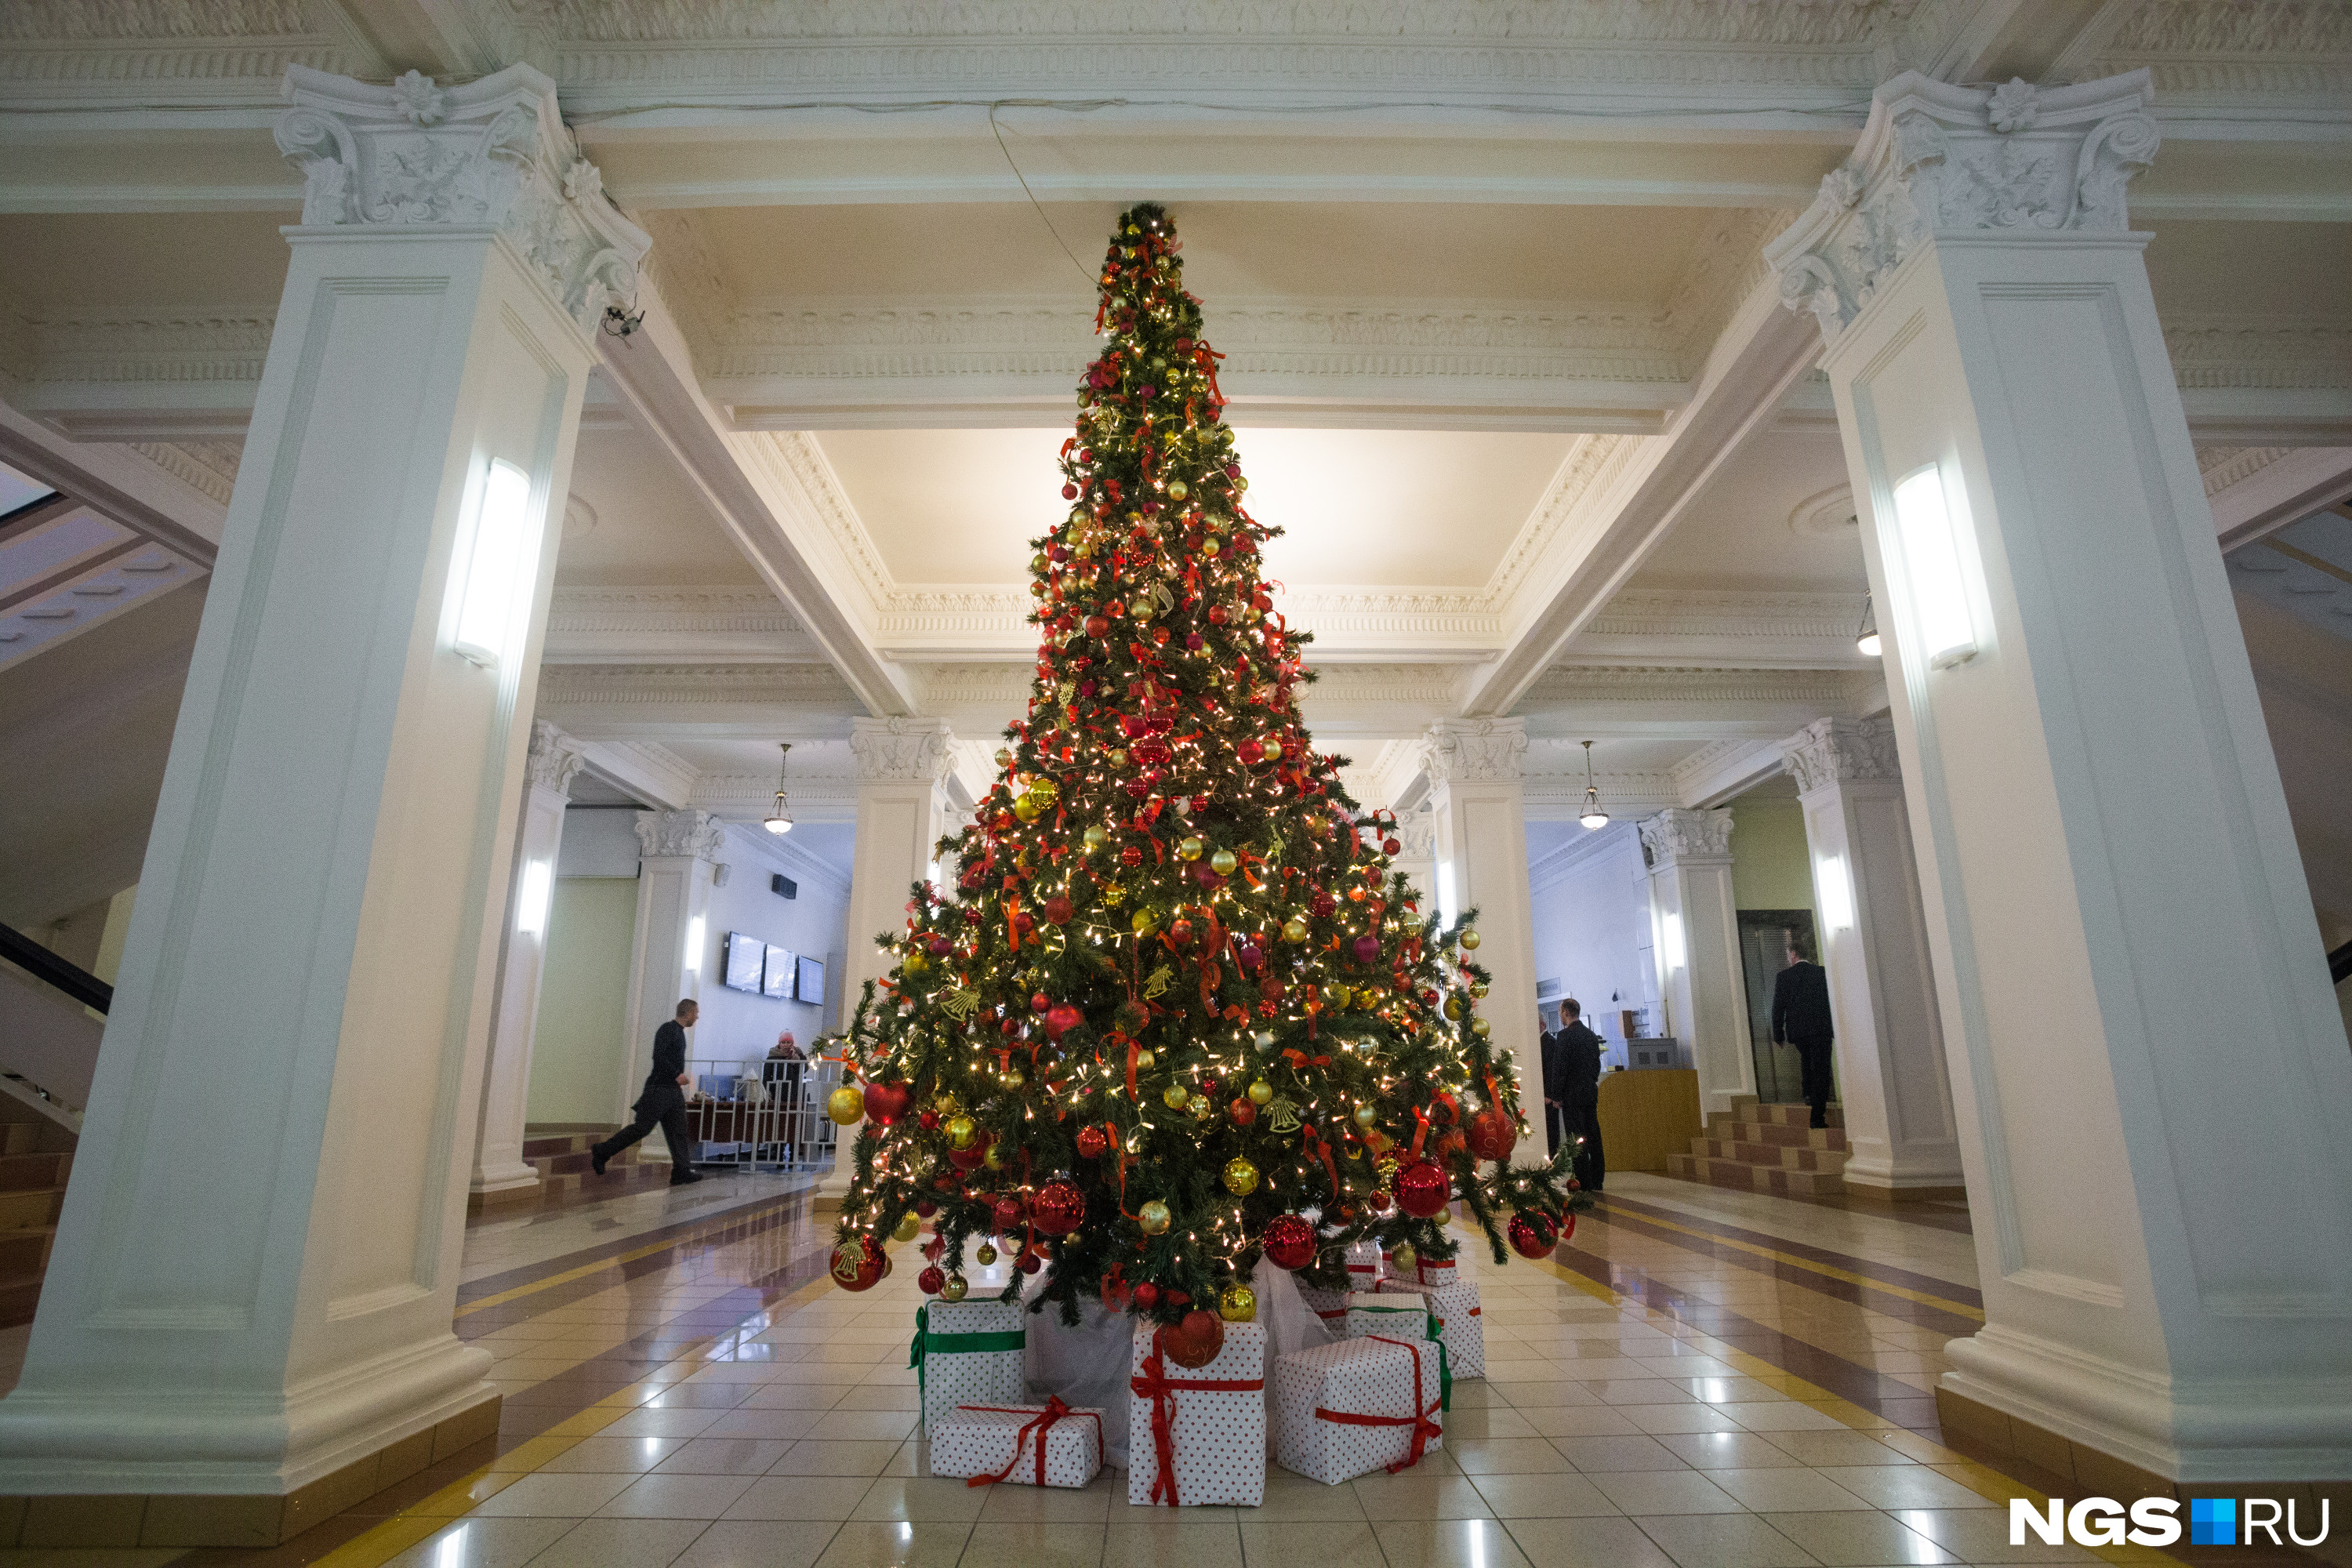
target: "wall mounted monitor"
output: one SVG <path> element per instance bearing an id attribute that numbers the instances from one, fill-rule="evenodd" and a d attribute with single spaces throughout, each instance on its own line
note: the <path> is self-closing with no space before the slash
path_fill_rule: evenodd
<path id="1" fill-rule="evenodd" d="M 797 966 L 796 999 L 803 1003 L 821 1005 L 824 999 L 824 965 L 821 961 L 806 956 L 800 956 Z"/>
<path id="2" fill-rule="evenodd" d="M 761 991 L 766 943 L 744 933 L 730 931 L 727 936 L 722 984 L 728 988 L 756 994 Z"/>
<path id="3" fill-rule="evenodd" d="M 764 976 L 764 994 L 770 999 L 790 999 L 793 994 L 795 974 L 795 955 L 787 950 L 768 944 L 765 948 Z"/>

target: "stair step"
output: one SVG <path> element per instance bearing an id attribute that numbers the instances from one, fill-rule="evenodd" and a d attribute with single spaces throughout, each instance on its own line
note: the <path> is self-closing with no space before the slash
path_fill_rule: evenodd
<path id="1" fill-rule="evenodd" d="M 0 1192 L 64 1186 L 71 1155 L 63 1153 L 0 1153 Z"/>
<path id="2" fill-rule="evenodd" d="M 1709 1129 L 1709 1135 L 1753 1144 L 1774 1145 L 1839 1151 L 1848 1148 L 1845 1131 L 1838 1127 L 1820 1129 L 1780 1123 L 1739 1121 L 1719 1129 Z"/>
<path id="3" fill-rule="evenodd" d="M 1803 1146 L 1763 1144 L 1713 1138 L 1694 1140 L 1691 1153 L 1696 1156 L 1781 1169 L 1841 1172 L 1849 1156 L 1846 1152 Z"/>
<path id="4" fill-rule="evenodd" d="M 1778 1124 L 1803 1129 L 1809 1126 L 1811 1117 L 1810 1107 L 1803 1103 L 1755 1104 L 1740 1113 L 1743 1120 L 1766 1124 Z M 1831 1128 L 1843 1128 L 1843 1106 L 1833 1103 L 1827 1108 L 1826 1118 Z"/>
<path id="5" fill-rule="evenodd" d="M 1842 1195 L 1845 1189 L 1841 1174 L 1834 1172 L 1792 1170 L 1688 1154 L 1667 1155 L 1667 1175 L 1726 1188 L 1793 1196 Z"/>
<path id="6" fill-rule="evenodd" d="M 0 1191 L 0 1232 L 24 1228 L 55 1226 L 65 1189 L 61 1186 Z"/>

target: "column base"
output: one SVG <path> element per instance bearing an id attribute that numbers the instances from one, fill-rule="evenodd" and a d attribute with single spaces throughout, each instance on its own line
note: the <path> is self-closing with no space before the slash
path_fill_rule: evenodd
<path id="1" fill-rule="evenodd" d="M 1843 1176 L 1846 1195 L 1874 1202 L 1895 1205 L 1924 1202 L 1966 1200 L 1966 1190 L 1963 1184 L 1882 1184 L 1856 1178 L 1849 1169 Z"/>
<path id="2" fill-rule="evenodd" d="M 1990 1324 L 1975 1335 L 1949 1342 L 1945 1352 L 1956 1366 L 1937 1381 L 1938 1409 L 1958 1429 L 2053 1472 L 2075 1477 L 2144 1474 L 2168 1487 L 2339 1480 L 2352 1476 L 2352 1379 L 2207 1382 L 2190 1386 Z"/>
<path id="3" fill-rule="evenodd" d="M 1964 1194 L 1964 1176 L 1957 1142 L 1934 1142 L 1924 1145 L 1906 1144 L 1897 1153 L 1885 1142 L 1853 1138 L 1851 1115 L 1846 1122 L 1851 1152 L 1842 1174 L 1849 1189 L 1868 1188 L 1878 1194 L 1903 1193 L 1952 1197 Z"/>
<path id="4" fill-rule="evenodd" d="M 51 1493 L 0 1497 L 0 1545 L 30 1548 L 222 1547 L 267 1548 L 280 1544 L 428 1468 L 496 1436 L 503 1398 L 493 1392 L 476 1404 L 286 1494 L 264 1495 L 219 1492 Z"/>

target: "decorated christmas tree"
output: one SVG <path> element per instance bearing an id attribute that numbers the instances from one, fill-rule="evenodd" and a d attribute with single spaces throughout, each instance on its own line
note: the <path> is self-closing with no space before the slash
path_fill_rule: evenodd
<path id="1" fill-rule="evenodd" d="M 1441 1260 L 1457 1250 L 1444 1220 L 1458 1197 L 1504 1261 L 1504 1237 L 1528 1257 L 1549 1252 L 1573 1203 L 1567 1149 L 1548 1165 L 1512 1167 L 1513 1145 L 1528 1132 L 1510 1069 L 1491 1056 L 1473 910 L 1449 929 L 1391 863 L 1392 819 L 1360 811 L 1338 781 L 1344 759 L 1313 750 L 1296 705 L 1307 638 L 1274 613 L 1260 552 L 1278 531 L 1252 518 L 1199 301 L 1182 288 L 1180 240 L 1161 209 L 1143 205 L 1121 216 L 1102 267 L 1097 331 L 1108 341 L 1080 385 L 1076 433 L 1061 447 L 1067 515 L 1035 544 L 1031 563 L 1040 642 L 1027 718 L 1012 725 L 975 824 L 940 849 L 958 871 L 952 895 L 918 884 L 888 976 L 866 989 L 845 1050 L 852 1078 L 829 1108 L 845 1125 L 860 1120 L 834 1263 L 836 1281 L 863 1289 L 888 1268 L 883 1244 L 936 1220 L 920 1285 L 952 1300 L 965 1295 L 964 1258 L 992 1263 L 1000 1241 L 1073 1322 L 1085 1296 L 1173 1322 L 1207 1306 L 1245 1319 L 1262 1260 L 1326 1286 L 1343 1285 L 1345 1247 L 1368 1237 Z"/>

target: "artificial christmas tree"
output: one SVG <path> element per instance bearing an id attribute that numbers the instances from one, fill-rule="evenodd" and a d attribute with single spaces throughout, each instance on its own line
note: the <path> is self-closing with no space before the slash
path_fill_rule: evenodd
<path id="1" fill-rule="evenodd" d="M 1071 1323 L 1088 1295 L 1213 1339 L 1218 1317 L 1246 1320 L 1254 1269 L 1265 1260 L 1342 1289 L 1349 1246 L 1368 1239 L 1446 1259 L 1445 1203 L 1458 1194 L 1504 1261 L 1501 1226 L 1517 1217 L 1549 1235 L 1571 1205 L 1568 1150 L 1545 1167 L 1507 1163 L 1527 1124 L 1474 1005 L 1486 991 L 1471 911 L 1447 930 L 1390 864 L 1391 818 L 1360 812 L 1338 783 L 1342 759 L 1312 750 L 1295 703 L 1307 638 L 1275 615 L 1259 553 L 1275 531 L 1252 520 L 1198 301 L 1181 288 L 1179 240 L 1161 209 L 1144 205 L 1121 216 L 1103 268 L 1097 326 L 1109 343 L 1083 378 L 1076 432 L 1061 452 L 1069 514 L 1034 546 L 1032 589 L 1041 638 L 1028 717 L 1013 725 L 974 826 L 940 848 L 958 871 L 954 897 L 918 885 L 890 975 L 866 990 L 846 1049 L 866 1122 L 856 1140 L 834 1273 L 850 1289 L 871 1283 L 885 1239 L 936 1217 L 923 1285 L 957 1300 L 968 1241 L 1000 1237 Z"/>

